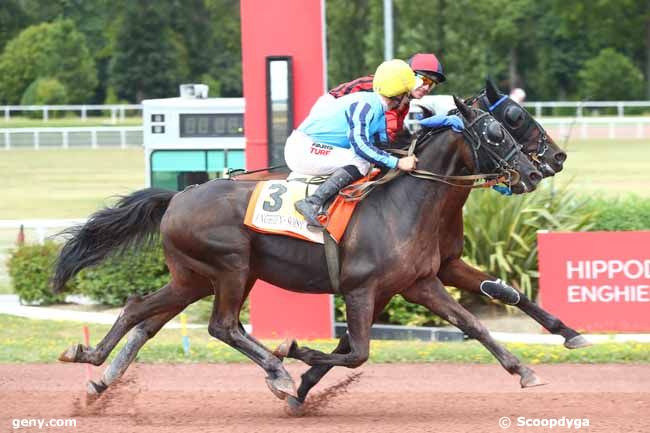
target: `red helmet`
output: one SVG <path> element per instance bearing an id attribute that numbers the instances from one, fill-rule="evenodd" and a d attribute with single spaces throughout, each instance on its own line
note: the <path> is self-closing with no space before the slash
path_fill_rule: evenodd
<path id="1" fill-rule="evenodd" d="M 431 53 L 417 53 L 408 60 L 408 63 L 415 72 L 426 76 L 440 83 L 444 82 L 446 78 L 443 72 L 442 66 L 435 54 Z"/>

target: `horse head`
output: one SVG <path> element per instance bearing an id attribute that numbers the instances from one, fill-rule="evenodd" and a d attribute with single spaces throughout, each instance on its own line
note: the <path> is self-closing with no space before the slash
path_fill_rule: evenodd
<path id="1" fill-rule="evenodd" d="M 567 157 L 566 153 L 562 150 L 546 132 L 542 126 L 519 104 L 501 92 L 491 80 L 487 79 L 485 89 L 474 100 L 480 108 L 491 113 L 523 147 L 524 151 L 546 177 L 552 176 L 563 169 L 563 164 Z"/>
<path id="2" fill-rule="evenodd" d="M 515 179 L 509 175 L 508 179 L 513 192 L 518 194 L 533 191 L 543 177 L 533 164 L 515 139 L 500 122 L 488 112 L 468 106 L 461 100 L 454 96 L 454 101 L 465 123 L 465 129 L 464 134 L 466 142 L 471 145 L 472 155 L 472 161 L 470 165 L 475 173 L 492 174 L 516 174 Z"/>

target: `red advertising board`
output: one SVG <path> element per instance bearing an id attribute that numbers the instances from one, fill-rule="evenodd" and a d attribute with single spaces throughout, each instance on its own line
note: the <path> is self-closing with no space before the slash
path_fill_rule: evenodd
<path id="1" fill-rule="evenodd" d="M 637 332 L 650 331 L 650 232 L 593 232 L 557 233 L 539 232 L 538 237 L 540 283 L 540 304 L 548 311 L 558 317 L 568 325 L 579 330 L 590 331 L 620 331 Z"/>

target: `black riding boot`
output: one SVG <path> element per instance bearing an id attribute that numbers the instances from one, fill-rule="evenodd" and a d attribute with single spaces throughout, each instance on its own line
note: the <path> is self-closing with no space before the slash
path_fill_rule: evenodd
<path id="1" fill-rule="evenodd" d="M 319 211 L 325 202 L 336 194 L 344 187 L 361 177 L 361 175 L 356 167 L 351 166 L 354 170 L 346 170 L 347 167 L 338 169 L 326 180 L 317 188 L 313 194 L 295 203 L 295 208 L 300 214 L 304 216 L 309 227 L 313 227 L 323 229 L 322 225 L 317 218 Z M 359 173 L 358 177 L 350 174 L 350 171 L 355 171 Z"/>

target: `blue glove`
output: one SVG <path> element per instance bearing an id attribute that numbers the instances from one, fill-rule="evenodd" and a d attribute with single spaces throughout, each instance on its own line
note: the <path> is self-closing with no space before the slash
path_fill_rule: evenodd
<path id="1" fill-rule="evenodd" d="M 457 132 L 461 132 L 464 130 L 464 126 L 463 122 L 459 116 L 453 115 L 435 115 L 421 120 L 420 119 L 419 124 L 424 127 L 434 128 L 447 126 L 451 127 L 453 131 Z"/>
<path id="2" fill-rule="evenodd" d="M 500 185 L 495 185 L 491 187 L 493 188 L 492 189 L 498 192 L 503 195 L 508 196 L 512 195 L 512 192 L 510 188 L 506 186 Z"/>

